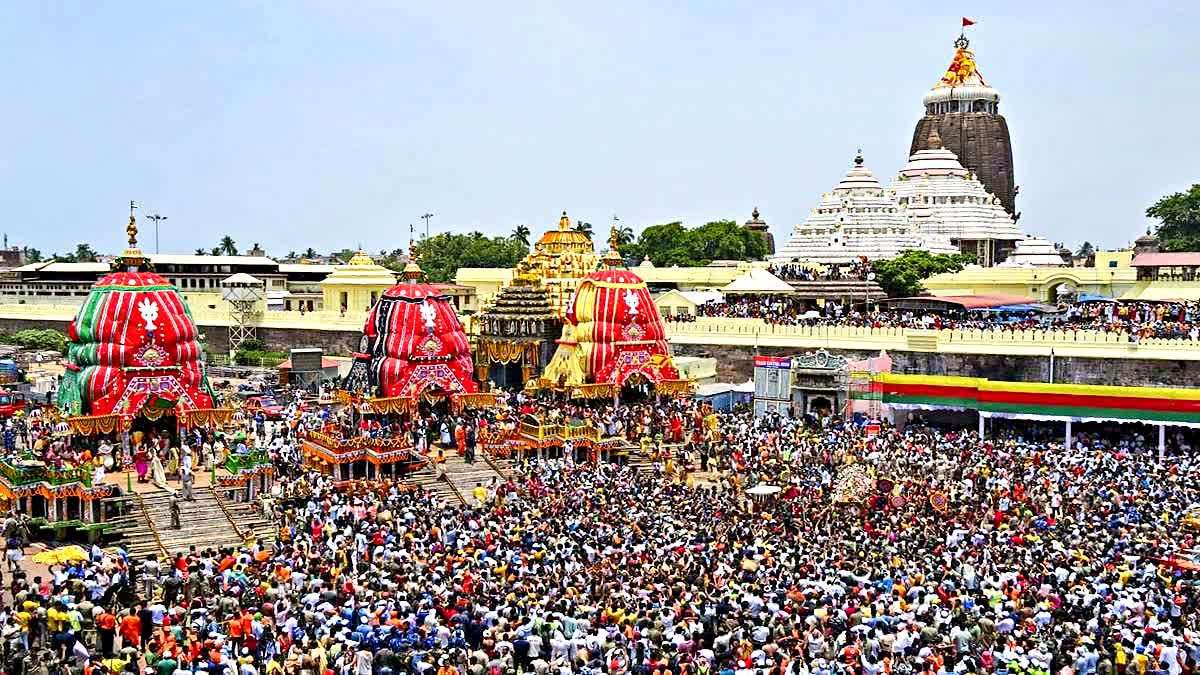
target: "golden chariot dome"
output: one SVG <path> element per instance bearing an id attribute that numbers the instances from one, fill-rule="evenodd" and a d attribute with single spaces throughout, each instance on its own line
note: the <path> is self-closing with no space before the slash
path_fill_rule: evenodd
<path id="1" fill-rule="evenodd" d="M 536 250 L 551 254 L 560 253 L 566 253 L 589 254 L 594 252 L 593 243 L 587 233 L 572 229 L 569 217 L 564 210 L 559 221 L 558 228 L 545 232 L 535 245 Z"/>

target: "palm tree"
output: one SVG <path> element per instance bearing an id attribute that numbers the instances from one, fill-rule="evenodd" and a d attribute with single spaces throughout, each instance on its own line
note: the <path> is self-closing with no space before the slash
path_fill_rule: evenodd
<path id="1" fill-rule="evenodd" d="M 224 235 L 219 242 L 218 247 L 225 255 L 232 256 L 236 256 L 238 252 L 235 241 L 228 235 Z"/>
<path id="2" fill-rule="evenodd" d="M 289 251 L 286 257 L 287 260 L 296 260 L 298 254 L 294 251 Z"/>
<path id="3" fill-rule="evenodd" d="M 1093 245 L 1089 241 L 1085 241 L 1079 248 L 1076 255 L 1080 257 L 1085 257 L 1093 255 L 1095 253 L 1095 249 Z"/>
<path id="4" fill-rule="evenodd" d="M 218 245 L 218 247 L 214 247 L 210 250 L 210 254 L 214 256 L 218 256 L 222 254 L 221 249 Z"/>
<path id="5" fill-rule="evenodd" d="M 627 227 L 621 227 L 617 229 L 617 241 L 619 246 L 624 246 L 633 243 L 635 238 L 634 233 L 631 227 L 625 226 Z"/>
<path id="6" fill-rule="evenodd" d="M 304 251 L 303 256 L 306 260 L 307 259 L 311 260 L 316 258 L 318 254 L 311 246 Z"/>
<path id="7" fill-rule="evenodd" d="M 530 228 L 527 226 L 522 224 L 515 227 L 511 235 L 511 238 L 522 243 L 524 246 L 528 247 L 530 242 L 529 241 L 531 234 Z"/>
<path id="8" fill-rule="evenodd" d="M 205 249 L 201 248 L 197 248 L 196 250 L 195 248 L 195 255 L 200 256 L 206 255 L 207 253 Z"/>
<path id="9" fill-rule="evenodd" d="M 593 234 L 593 227 L 591 223 L 583 221 L 578 221 L 576 225 L 574 226 L 574 230 L 585 234 L 591 237 Z"/>

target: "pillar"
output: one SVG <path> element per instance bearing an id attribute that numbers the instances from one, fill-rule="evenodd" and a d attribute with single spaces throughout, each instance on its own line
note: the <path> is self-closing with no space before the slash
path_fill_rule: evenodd
<path id="1" fill-rule="evenodd" d="M 1068 419 L 1065 424 L 1065 439 L 1064 446 L 1069 449 L 1072 445 L 1072 428 L 1073 424 L 1072 420 Z"/>
<path id="2" fill-rule="evenodd" d="M 1160 458 L 1165 456 L 1166 452 L 1165 439 L 1165 424 L 1158 424 L 1158 451 Z"/>
<path id="3" fill-rule="evenodd" d="M 979 413 L 978 418 L 978 428 L 977 432 L 980 439 L 985 438 L 986 421 L 986 417 L 981 413 Z"/>

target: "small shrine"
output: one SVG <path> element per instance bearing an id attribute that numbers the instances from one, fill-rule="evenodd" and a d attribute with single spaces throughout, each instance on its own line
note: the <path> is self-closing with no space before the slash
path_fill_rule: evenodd
<path id="1" fill-rule="evenodd" d="M 552 356 L 556 347 L 555 339 L 561 334 L 562 322 L 549 290 L 529 268 L 526 262 L 522 262 L 513 281 L 501 289 L 486 309 L 476 317 L 474 322 L 478 332 L 475 351 L 475 363 L 479 382 L 491 382 L 502 389 L 519 389 L 531 378 L 539 373 Z"/>
<path id="2" fill-rule="evenodd" d="M 375 262 L 369 255 L 360 250 L 344 264 L 336 266 L 328 276 L 320 282 L 324 310 L 357 316 L 371 308 L 385 291 L 395 285 L 397 277 L 395 273 Z"/>

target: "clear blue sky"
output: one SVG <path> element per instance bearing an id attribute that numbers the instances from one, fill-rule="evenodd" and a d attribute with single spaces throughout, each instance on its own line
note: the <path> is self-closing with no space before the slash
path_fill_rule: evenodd
<path id="1" fill-rule="evenodd" d="M 679 219 L 693 225 L 717 218 L 745 219 L 756 204 L 781 238 L 842 175 L 859 145 L 875 173 L 886 181 L 903 164 L 924 94 L 948 64 L 962 14 L 979 21 L 969 32 L 983 74 L 1001 92 L 1012 135 L 1024 228 L 1056 240 L 1121 245 L 1145 230 L 1143 210 L 1159 196 L 1200 181 L 1200 90 L 1198 82 L 1200 2 L 815 3 L 790 1 L 728 2 L 217 2 L 26 2 L 6 5 L 0 35 L 0 68 L 8 93 L 0 113 L 0 206 L 11 243 L 64 252 L 85 239 L 102 251 L 117 251 L 129 198 L 167 215 L 162 250 L 187 253 L 230 233 L 244 249 L 257 240 L 271 252 L 363 246 L 373 251 L 405 245 L 409 223 L 432 210 L 434 230 L 509 232 L 516 223 L 545 231 L 563 209 L 604 229 L 614 212 L 633 227 Z"/>

